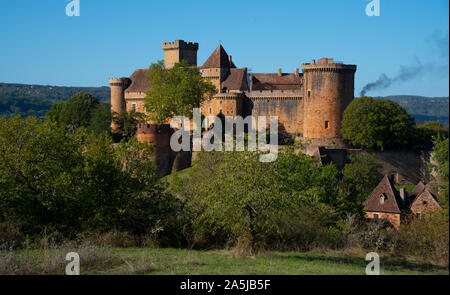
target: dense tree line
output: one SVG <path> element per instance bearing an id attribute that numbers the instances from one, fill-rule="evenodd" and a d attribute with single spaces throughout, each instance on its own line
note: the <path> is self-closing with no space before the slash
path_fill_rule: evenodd
<path id="1" fill-rule="evenodd" d="M 443 138 L 448 137 L 448 127 L 444 127 L 440 122 L 430 122 L 417 126 L 412 117 L 407 111 L 394 101 L 377 99 L 370 97 L 362 97 L 352 101 L 344 112 L 343 116 L 341 133 L 344 139 L 346 139 L 355 146 L 373 150 L 379 150 L 394 149 L 398 150 L 405 149 L 431 149 L 434 136 Z"/>
<path id="2" fill-rule="evenodd" d="M 162 220 L 170 209 L 173 198 L 164 192 L 165 189 L 157 177 L 155 167 L 150 156 L 151 148 L 134 140 L 120 142 L 115 148 L 111 139 L 107 134 L 96 135 L 81 127 L 73 131 L 52 121 L 41 121 L 32 117 L 25 119 L 15 117 L 8 120 L 0 118 L 0 223 L 9 221 L 20 227 L 21 232 L 28 234 L 40 234 L 43 230 L 63 232 L 67 236 L 87 230 L 105 230 L 114 228 L 139 234 L 146 232 Z"/>
<path id="3" fill-rule="evenodd" d="M 103 102 L 109 102 L 110 92 L 109 87 L 64 87 L 37 85 L 16 84 L 0 83 L 0 116 L 8 117 L 13 117 L 19 114 L 23 117 L 30 116 L 35 116 L 40 118 L 44 118 L 47 112 L 54 103 L 67 100 L 75 94 L 83 91 L 93 95 Z"/>

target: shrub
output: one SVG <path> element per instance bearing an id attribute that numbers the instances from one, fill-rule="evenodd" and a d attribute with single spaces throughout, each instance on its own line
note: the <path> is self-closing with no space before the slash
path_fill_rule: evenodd
<path id="1" fill-rule="evenodd" d="M 255 152 L 201 152 L 195 164 L 197 171 L 185 178 L 172 181 L 172 190 L 185 204 L 183 211 L 187 221 L 184 232 L 188 241 L 200 247 L 223 246 L 246 248 L 256 251 L 266 248 L 288 248 L 309 249 L 321 245 L 333 247 L 339 247 L 343 242 L 339 240 L 340 230 L 340 215 L 337 210 L 342 207 L 339 188 L 339 173 L 334 165 L 321 166 L 316 158 L 295 152 L 295 147 L 287 147 L 278 153 L 278 159 L 272 163 L 259 163 L 259 154 Z"/>
<path id="2" fill-rule="evenodd" d="M 394 250 L 397 255 L 406 256 L 414 256 L 418 257 L 424 261 L 440 264 L 448 266 L 449 260 L 449 221 L 448 214 L 442 210 L 443 211 L 428 212 L 424 213 L 418 218 L 414 218 L 409 222 L 403 223 L 400 227 L 398 234 L 398 240 Z"/>
<path id="3" fill-rule="evenodd" d="M 32 117 L 25 119 L 17 117 L 8 120 L 0 119 L 0 223 L 5 222 L 8 215 L 10 222 L 19 227 L 24 234 L 41 234 L 44 230 L 57 232 L 72 239 L 75 233 L 88 230 L 104 232 L 113 229 L 138 235 L 143 235 L 156 226 L 165 226 L 172 215 L 175 215 L 176 201 L 171 195 L 164 192 L 165 186 L 157 176 L 155 166 L 151 157 L 151 150 L 147 145 L 139 143 L 136 139 L 119 143 L 115 148 L 110 138 L 105 134 L 98 136 L 81 128 L 69 133 L 66 128 L 50 121 L 42 122 Z"/>

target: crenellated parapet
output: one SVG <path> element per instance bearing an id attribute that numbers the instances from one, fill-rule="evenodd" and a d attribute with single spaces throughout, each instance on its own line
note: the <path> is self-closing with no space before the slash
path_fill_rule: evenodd
<path id="1" fill-rule="evenodd" d="M 199 43 L 193 42 L 186 42 L 183 40 L 174 40 L 176 41 L 168 42 L 163 42 L 163 50 L 173 50 L 180 49 L 195 50 L 197 51 L 199 47 Z"/>
<path id="2" fill-rule="evenodd" d="M 341 72 L 346 71 L 355 72 L 356 70 L 356 65 L 352 65 L 344 64 L 341 62 L 336 62 L 331 58 L 322 58 L 316 63 L 314 59 L 311 63 L 306 63 L 302 64 L 302 69 L 303 73 L 310 72 L 310 71 L 325 72 Z"/>
<path id="3" fill-rule="evenodd" d="M 162 45 L 164 51 L 165 61 L 165 68 L 171 68 L 177 63 L 181 62 L 182 60 L 186 61 L 188 65 L 197 66 L 197 53 L 199 46 L 199 44 L 195 42 L 186 42 L 182 40 L 176 40 L 172 42 L 164 42 Z"/>
<path id="4" fill-rule="evenodd" d="M 131 80 L 129 78 L 123 77 L 121 78 L 110 78 L 109 81 L 110 86 L 118 87 L 122 87 L 124 89 L 129 88 L 127 87 L 131 84 Z"/>

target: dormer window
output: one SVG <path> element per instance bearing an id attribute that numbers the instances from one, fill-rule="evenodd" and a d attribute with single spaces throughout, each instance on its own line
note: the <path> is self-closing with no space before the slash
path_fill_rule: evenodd
<path id="1" fill-rule="evenodd" d="M 379 200 L 380 200 L 380 204 L 385 204 L 383 203 L 387 200 L 387 196 L 383 193 L 382 195 L 381 193 Z"/>

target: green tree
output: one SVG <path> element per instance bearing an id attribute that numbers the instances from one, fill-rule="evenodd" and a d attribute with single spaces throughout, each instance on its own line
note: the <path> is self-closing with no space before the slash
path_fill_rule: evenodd
<path id="1" fill-rule="evenodd" d="M 126 111 L 119 113 L 113 113 L 113 119 L 117 126 L 117 129 L 114 131 L 113 136 L 117 142 L 123 139 L 128 140 L 132 138 L 136 135 L 137 129 L 138 124 L 145 122 L 145 115 L 142 113 L 134 111 L 136 110 L 132 110 L 128 112 Z"/>
<path id="2" fill-rule="evenodd" d="M 351 141 L 353 145 L 358 145 L 370 149 L 377 149 L 381 150 L 388 149 L 399 149 L 407 147 L 410 144 L 414 126 L 414 120 L 403 108 L 396 103 L 388 100 L 374 99 L 370 97 L 362 97 L 352 101 L 344 112 L 343 116 L 341 133 L 344 138 Z"/>
<path id="3" fill-rule="evenodd" d="M 293 147 L 288 147 L 278 154 L 278 159 L 272 163 L 259 163 L 259 155 L 255 152 L 201 152 L 193 166 L 198 170 L 188 178 L 175 180 L 172 187 L 177 194 L 186 204 L 185 210 L 192 221 L 192 240 L 214 245 L 220 244 L 237 245 L 245 244 L 252 250 L 282 242 L 290 246 L 305 245 L 306 241 L 312 241 L 324 232 L 336 225 L 338 217 L 335 208 L 339 207 L 338 187 L 339 183 L 338 170 L 334 165 L 321 166 L 316 159 L 294 151 Z"/>
<path id="4" fill-rule="evenodd" d="M 438 163 L 432 167 L 439 173 L 443 180 L 441 184 L 441 188 L 440 201 L 442 205 L 448 205 L 449 197 L 449 138 L 444 139 L 437 137 L 434 142 L 434 153 L 432 159 Z"/>
<path id="5" fill-rule="evenodd" d="M 74 129 L 81 127 L 81 126 L 86 127 L 90 124 L 93 111 L 95 107 L 99 104 L 99 100 L 94 96 L 88 93 L 84 92 L 79 92 L 71 97 L 67 102 L 65 102 L 61 110 L 60 117 L 60 122 Z"/>
<path id="6" fill-rule="evenodd" d="M 156 168 L 150 156 L 151 148 L 145 144 L 132 140 L 120 143 L 117 147 L 113 147 L 111 138 L 105 133 L 98 135 L 87 133 L 83 126 L 72 132 L 68 132 L 66 127 L 51 121 L 42 122 L 33 117 L 23 119 L 16 117 L 8 120 L 0 117 L 0 223 L 8 220 L 19 226 L 24 234 L 39 234 L 43 229 L 54 230 L 68 235 L 85 230 L 104 230 L 117 229 L 142 234 L 156 226 L 164 226 L 175 205 L 175 199 L 165 192 L 164 186 L 156 175 Z"/>
<path id="7" fill-rule="evenodd" d="M 101 102 L 96 105 L 94 105 L 91 111 L 91 117 L 87 127 L 88 131 L 92 131 L 96 134 L 106 133 L 110 134 L 112 116 L 111 111 L 111 105 Z"/>
<path id="8" fill-rule="evenodd" d="M 342 203 L 343 209 L 346 212 L 362 215 L 363 203 L 367 198 L 379 182 L 381 178 L 380 170 L 381 166 L 379 163 L 375 162 L 374 157 L 368 154 L 363 154 L 356 156 L 350 155 L 350 162 L 345 165 L 342 171 L 343 191 L 344 190 Z"/>
<path id="9" fill-rule="evenodd" d="M 449 130 L 448 126 L 443 126 L 440 122 L 436 121 L 429 121 L 417 126 L 416 131 L 415 129 L 414 144 L 415 146 L 421 149 L 432 149 L 434 142 L 434 138 L 448 138 L 449 134 Z"/>
<path id="10" fill-rule="evenodd" d="M 47 111 L 46 116 L 47 120 L 51 120 L 55 122 L 60 122 L 61 118 L 61 112 L 63 108 L 64 104 L 64 102 L 56 102 L 58 103 L 53 103 L 50 109 L 50 110 Z"/>
<path id="11" fill-rule="evenodd" d="M 148 81 L 151 86 L 151 90 L 146 93 L 145 101 L 144 105 L 149 114 L 149 118 L 157 124 L 164 124 L 166 120 L 175 116 L 184 116 L 190 118 L 193 116 L 193 108 L 198 108 L 204 100 L 210 99 L 217 91 L 214 85 L 202 77 L 200 72 L 196 67 L 190 66 L 184 61 L 176 63 L 174 67 L 170 69 L 165 69 L 163 61 L 150 65 L 148 76 Z"/>

